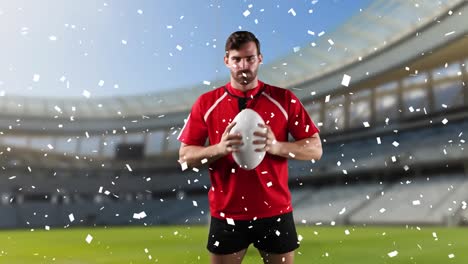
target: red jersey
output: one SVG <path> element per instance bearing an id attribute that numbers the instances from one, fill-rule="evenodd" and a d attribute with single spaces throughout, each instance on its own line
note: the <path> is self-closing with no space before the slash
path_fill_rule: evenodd
<path id="1" fill-rule="evenodd" d="M 259 81 L 259 85 L 255 88 L 245 92 L 233 88 L 230 83 L 203 94 L 196 100 L 178 138 L 182 142 L 188 145 L 204 146 L 207 138 L 210 145 L 218 144 L 227 126 L 244 107 L 256 111 L 271 128 L 277 141 L 288 141 L 288 132 L 292 135 L 295 140 L 299 140 L 310 137 L 319 131 L 298 99 L 291 91 L 269 85 Z M 266 153 L 265 157 L 258 167 L 252 170 L 245 170 L 235 163 L 231 153 L 211 163 L 209 167 L 211 186 L 209 193 L 210 212 L 213 217 L 222 218 L 231 218 L 235 220 L 249 220 L 255 218 L 270 217 L 292 211 L 291 197 L 288 185 L 288 171 L 287 158 L 273 155 Z"/>

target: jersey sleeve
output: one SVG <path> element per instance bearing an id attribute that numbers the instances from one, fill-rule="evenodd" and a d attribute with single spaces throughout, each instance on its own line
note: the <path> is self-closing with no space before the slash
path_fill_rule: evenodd
<path id="1" fill-rule="evenodd" d="M 208 131 L 206 123 L 203 117 L 204 115 L 202 108 L 201 101 L 202 101 L 200 96 L 195 102 L 192 107 L 191 111 L 178 137 L 178 140 L 188 145 L 204 146 L 208 135 Z"/>
<path id="2" fill-rule="evenodd" d="M 287 102 L 289 111 L 288 114 L 288 128 L 289 132 L 295 140 L 300 140 L 306 138 L 312 137 L 316 133 L 320 132 L 312 120 L 304 107 L 298 98 L 290 91 L 288 91 L 289 96 L 287 96 L 289 102 Z"/>

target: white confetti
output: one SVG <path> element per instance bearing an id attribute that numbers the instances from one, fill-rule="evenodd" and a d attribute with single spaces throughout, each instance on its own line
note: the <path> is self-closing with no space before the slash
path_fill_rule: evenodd
<path id="1" fill-rule="evenodd" d="M 452 31 L 445 34 L 445 36 L 447 36 L 451 35 L 455 33 L 455 31 Z"/>
<path id="2" fill-rule="evenodd" d="M 214 246 L 217 247 L 219 246 L 219 241 L 215 241 Z"/>
<path id="3" fill-rule="evenodd" d="M 34 74 L 33 76 L 33 80 L 34 82 L 38 82 L 40 79 L 40 75 L 38 74 Z"/>
<path id="4" fill-rule="evenodd" d="M 272 186 L 272 182 L 271 181 L 266 184 L 268 186 L 266 187 L 271 187 Z"/>
<path id="5" fill-rule="evenodd" d="M 92 242 L 93 238 L 90 234 L 88 234 L 85 240 L 87 240 L 85 241 L 89 244 Z"/>
<path id="6" fill-rule="evenodd" d="M 245 10 L 243 13 L 244 17 L 246 17 L 250 15 L 250 11 L 249 10 Z"/>
<path id="7" fill-rule="evenodd" d="M 325 103 L 328 103 L 330 100 L 330 95 L 327 95 L 325 99 Z"/>
<path id="8" fill-rule="evenodd" d="M 289 152 L 289 156 L 292 158 L 296 157 L 295 156 L 295 154 L 291 152 Z"/>
<path id="9" fill-rule="evenodd" d="M 413 203 L 411 204 L 416 205 L 420 205 L 420 200 L 415 200 L 411 202 Z"/>
<path id="10" fill-rule="evenodd" d="M 341 215 L 346 212 L 346 208 L 344 206 L 344 209 L 343 207 L 339 213 L 339 215 Z"/>
<path id="11" fill-rule="evenodd" d="M 395 140 L 392 144 L 393 146 L 398 147 L 399 145 L 400 144 L 396 141 Z"/>
<path id="12" fill-rule="evenodd" d="M 204 164 L 208 162 L 207 158 L 205 158 L 201 160 L 201 163 Z"/>
<path id="13" fill-rule="evenodd" d="M 82 94 L 84 97 L 89 98 L 90 98 L 91 94 L 89 91 L 85 90 L 84 90 Z"/>
<path id="14" fill-rule="evenodd" d="M 235 226 L 235 223 L 233 219 L 231 218 L 226 218 L 227 222 L 227 224 Z"/>
<path id="15" fill-rule="evenodd" d="M 102 87 L 104 84 L 104 80 L 100 80 L 98 83 L 98 86 Z"/>
<path id="16" fill-rule="evenodd" d="M 137 13 L 141 15 L 143 14 L 143 11 L 140 9 L 139 10 L 138 8 Z"/>
<path id="17" fill-rule="evenodd" d="M 197 201 L 192 201 L 194 207 L 197 207 L 198 206 Z"/>
<path id="18" fill-rule="evenodd" d="M 350 233 L 350 232 L 347 228 L 345 231 L 346 236 L 347 235 L 351 234 Z"/>
<path id="19" fill-rule="evenodd" d="M 53 35 L 51 35 L 50 37 L 49 35 L 49 40 L 52 41 L 56 41 L 57 39 L 57 37 Z"/>
<path id="20" fill-rule="evenodd" d="M 129 164 L 126 164 L 127 169 L 131 172 L 132 172 L 132 169 Z"/>
<path id="21" fill-rule="evenodd" d="M 346 87 L 348 87 L 351 79 L 351 76 L 350 76 L 346 74 L 344 74 L 342 80 L 341 85 L 342 85 Z"/>
<path id="22" fill-rule="evenodd" d="M 281 232 L 280 234 L 280 231 L 276 230 L 275 234 L 278 236 L 280 236 Z"/>
<path id="23" fill-rule="evenodd" d="M 181 47 L 183 46 L 177 45 L 176 48 L 177 50 L 182 51 L 183 48 Z"/>
<path id="24" fill-rule="evenodd" d="M 203 84 L 205 85 L 209 85 L 212 83 L 209 81 L 203 81 Z"/>
<path id="25" fill-rule="evenodd" d="M 188 167 L 187 162 L 183 162 L 182 164 L 181 162 L 181 170 L 184 171 L 188 169 Z"/>
<path id="26" fill-rule="evenodd" d="M 75 219 L 73 213 L 71 213 L 70 215 L 69 213 L 69 218 L 70 222 L 73 222 Z"/>
<path id="27" fill-rule="evenodd" d="M 139 213 L 134 213 L 133 216 L 134 219 L 142 219 L 146 217 L 147 216 L 145 212 L 143 211 Z"/>
<path id="28" fill-rule="evenodd" d="M 121 42 L 123 45 L 127 45 L 127 40 L 121 40 Z"/>
<path id="29" fill-rule="evenodd" d="M 334 45 L 334 41 L 332 39 L 328 39 L 328 41 L 330 45 Z M 346 74 L 346 76 L 347 76 L 347 75 Z M 348 81 L 348 83 L 349 83 L 349 82 Z M 347 85 L 346 84 L 346 86 L 347 86 Z"/>
<path id="30" fill-rule="evenodd" d="M 387 210 L 385 208 L 381 208 L 379 211 L 381 213 L 383 213 Z"/>
<path id="31" fill-rule="evenodd" d="M 398 255 L 398 251 L 393 251 L 389 253 L 388 252 L 388 256 L 392 258 Z"/>
<path id="32" fill-rule="evenodd" d="M 442 122 L 444 125 L 448 123 L 448 121 L 445 117 L 442 121 Z"/>
<path id="33" fill-rule="evenodd" d="M 379 137 L 375 138 L 377 139 L 377 144 L 381 144 L 381 138 Z"/>
<path id="34" fill-rule="evenodd" d="M 367 122 L 363 122 L 364 127 L 370 127 L 370 126 L 369 122 L 365 121 Z"/>
<path id="35" fill-rule="evenodd" d="M 447 256 L 451 259 L 455 257 L 455 255 L 454 254 L 450 254 Z"/>
<path id="36" fill-rule="evenodd" d="M 291 16 L 296 16 L 296 13 L 294 9 L 292 8 L 287 12 L 293 15 Z"/>
<path id="37" fill-rule="evenodd" d="M 53 149 L 55 148 L 50 144 L 48 144 L 47 147 L 52 150 Z"/>

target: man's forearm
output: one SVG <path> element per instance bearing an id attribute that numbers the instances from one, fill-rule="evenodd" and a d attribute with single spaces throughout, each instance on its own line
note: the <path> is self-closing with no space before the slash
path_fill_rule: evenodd
<path id="1" fill-rule="evenodd" d="M 212 145 L 207 147 L 201 146 L 185 146 L 183 151 L 180 154 L 179 161 L 182 165 L 185 161 L 188 167 L 198 167 L 202 165 L 207 165 L 220 158 L 223 156 L 217 149 L 216 145 Z"/>
<path id="2" fill-rule="evenodd" d="M 321 143 L 319 138 L 309 138 L 291 142 L 276 142 L 276 144 L 280 144 L 279 148 L 279 152 L 277 155 L 282 157 L 289 158 L 293 158 L 299 160 L 319 160 L 322 155 L 322 150 Z"/>

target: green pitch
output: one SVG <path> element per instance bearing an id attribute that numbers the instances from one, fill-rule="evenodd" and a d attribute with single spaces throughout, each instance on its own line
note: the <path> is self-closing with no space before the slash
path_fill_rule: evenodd
<path id="1" fill-rule="evenodd" d="M 0 263 L 65 263 L 69 264 L 108 263 L 209 263 L 209 258 L 205 247 L 207 232 L 207 226 L 169 226 L 167 227 L 139 227 L 83 228 L 40 230 L 28 230 L 0 231 Z M 417 227 L 312 227 L 298 226 L 298 232 L 302 237 L 301 246 L 296 253 L 296 263 L 340 263 L 372 264 L 381 263 L 419 263 L 423 264 L 460 263 L 468 263 L 468 228 L 421 227 L 419 231 Z M 255 249 L 251 245 L 243 263 L 261 263 L 260 257 Z M 89 234 L 91 238 L 90 243 L 85 242 Z"/>

